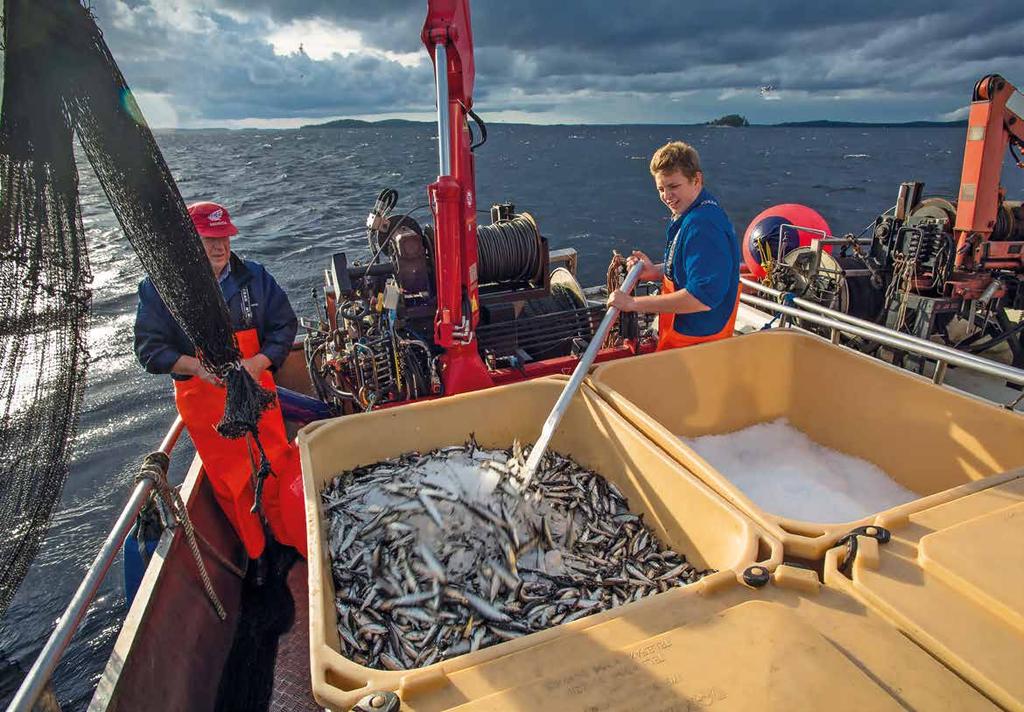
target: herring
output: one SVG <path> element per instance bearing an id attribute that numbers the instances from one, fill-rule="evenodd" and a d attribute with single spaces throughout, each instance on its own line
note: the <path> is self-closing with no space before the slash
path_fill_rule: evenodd
<path id="1" fill-rule="evenodd" d="M 427 453 L 410 453 L 338 475 L 322 492 L 335 590 L 340 652 L 358 664 L 393 671 L 422 667 L 606 610 L 695 581 L 711 571 L 699 571 L 680 554 L 666 548 L 638 514 L 629 511 L 627 500 L 616 486 L 565 457 L 548 452 L 529 487 L 522 487 L 521 476 L 528 449 L 515 444 L 509 451 L 483 450 L 472 440 L 464 446 L 450 446 Z"/>

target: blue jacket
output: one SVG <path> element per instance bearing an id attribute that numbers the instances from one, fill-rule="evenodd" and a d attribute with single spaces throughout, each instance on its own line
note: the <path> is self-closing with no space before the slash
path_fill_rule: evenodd
<path id="1" fill-rule="evenodd" d="M 711 309 L 706 312 L 676 315 L 673 324 L 678 333 L 691 336 L 706 336 L 716 334 L 724 328 L 730 317 L 738 297 L 740 254 L 740 245 L 731 222 L 714 197 L 705 188 L 687 210 L 669 225 L 666 235 L 665 273 L 677 290 L 685 289 L 702 303 Z"/>
<path id="2" fill-rule="evenodd" d="M 261 346 L 260 351 L 270 359 L 274 371 L 282 365 L 291 349 L 297 330 L 297 319 L 286 295 L 268 271 L 257 262 L 242 260 L 232 252 L 230 259 L 230 271 L 220 284 L 235 331 L 243 328 L 241 290 L 244 285 L 249 291 L 253 320 Z M 173 365 L 181 355 L 195 356 L 194 345 L 171 315 L 148 276 L 139 284 L 139 302 L 136 316 L 134 346 L 138 360 L 148 372 L 159 374 L 170 373 Z"/>

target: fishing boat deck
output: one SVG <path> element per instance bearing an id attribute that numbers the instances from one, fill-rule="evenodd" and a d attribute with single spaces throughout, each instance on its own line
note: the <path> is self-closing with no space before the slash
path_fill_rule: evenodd
<path id="1" fill-rule="evenodd" d="M 177 530 L 165 532 L 122 628 L 89 710 L 131 710 L 151 707 L 154 700 L 162 700 L 165 709 L 207 709 L 215 707 L 221 676 L 237 626 L 245 624 L 242 613 L 243 581 L 220 562 L 227 561 L 239 565 L 244 559 L 241 546 L 216 503 L 197 457 L 182 485 L 182 493 L 197 531 L 203 534 L 201 549 L 212 583 L 227 611 L 227 621 L 218 620 L 207 600 L 186 542 Z M 305 560 L 297 559 L 288 572 L 286 583 L 295 613 L 286 631 L 279 636 L 272 671 L 246 670 L 247 674 L 273 676 L 266 710 L 321 710 L 311 695 L 307 569 Z"/>
<path id="2" fill-rule="evenodd" d="M 287 580 L 288 588 L 295 603 L 295 613 L 294 620 L 289 630 L 280 637 L 274 668 L 272 693 L 268 709 L 274 711 L 308 711 L 321 710 L 312 697 L 309 652 L 309 627 L 307 569 L 306 562 L 300 559 L 290 569 Z"/>
<path id="3" fill-rule="evenodd" d="M 245 559 L 241 546 L 215 501 L 198 459 L 194 461 L 180 491 L 197 529 L 206 539 L 201 547 L 213 584 L 229 613 L 227 622 L 217 620 L 200 584 L 193 560 L 182 537 L 165 531 L 127 619 L 89 710 L 139 709 L 160 698 L 169 708 L 200 709 L 213 707 L 236 626 L 244 616 L 243 581 L 221 563 L 225 560 L 239 565 Z M 263 684 L 261 698 L 270 710 L 319 710 L 311 691 L 307 562 L 298 558 L 289 569 L 285 585 L 295 613 L 276 642 L 276 654 L 271 664 L 265 664 L 259 671 L 242 666 L 243 676 L 261 677 Z M 947 384 L 1005 402 L 1020 393 L 989 376 L 951 367 Z M 756 330 L 771 317 L 752 309 L 741 309 L 744 322 L 738 322 L 738 331 Z M 304 390 L 299 368 L 294 378 L 281 378 L 294 390 Z M 998 389 L 998 393 L 979 392 L 982 385 Z M 265 611 L 271 614 L 277 610 L 273 606 Z"/>

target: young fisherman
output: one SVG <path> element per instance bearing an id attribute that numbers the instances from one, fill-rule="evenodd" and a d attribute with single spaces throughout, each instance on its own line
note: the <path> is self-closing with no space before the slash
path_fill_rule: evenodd
<path id="1" fill-rule="evenodd" d="M 675 140 L 658 149 L 651 160 L 650 171 L 661 199 L 671 212 L 672 220 L 667 230 L 664 263 L 656 264 L 642 251 L 634 251 L 628 262 L 630 267 L 638 260 L 645 264 L 639 279 L 662 282 L 661 295 L 633 297 L 616 290 L 609 298 L 608 304 L 626 312 L 659 314 L 659 350 L 682 347 L 727 337 L 732 334 L 738 306 L 740 246 L 732 224 L 714 196 L 706 190 L 698 153 L 691 145 Z"/>

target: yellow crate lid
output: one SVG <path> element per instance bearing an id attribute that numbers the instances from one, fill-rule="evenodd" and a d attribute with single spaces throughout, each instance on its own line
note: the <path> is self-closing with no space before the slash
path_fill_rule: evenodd
<path id="1" fill-rule="evenodd" d="M 670 709 L 761 710 L 994 710 L 996 706 L 854 598 L 819 584 L 815 572 L 783 565 L 763 589 L 749 588 L 725 571 L 706 580 L 707 586 L 696 597 L 683 590 L 635 604 L 618 617 L 567 636 L 474 666 L 407 676 L 400 691 L 404 710 L 452 709 L 464 712 L 483 710 L 666 710 Z"/>
<path id="2" fill-rule="evenodd" d="M 873 538 L 858 537 L 857 555 L 847 567 L 848 550 L 842 546 L 830 551 L 825 559 L 826 583 L 848 592 L 888 619 L 951 668 L 1005 708 L 1024 710 L 1024 475 L 1010 480 L 959 499 L 902 517 L 895 515 L 878 523 L 891 531 L 891 542 L 881 545 Z"/>

